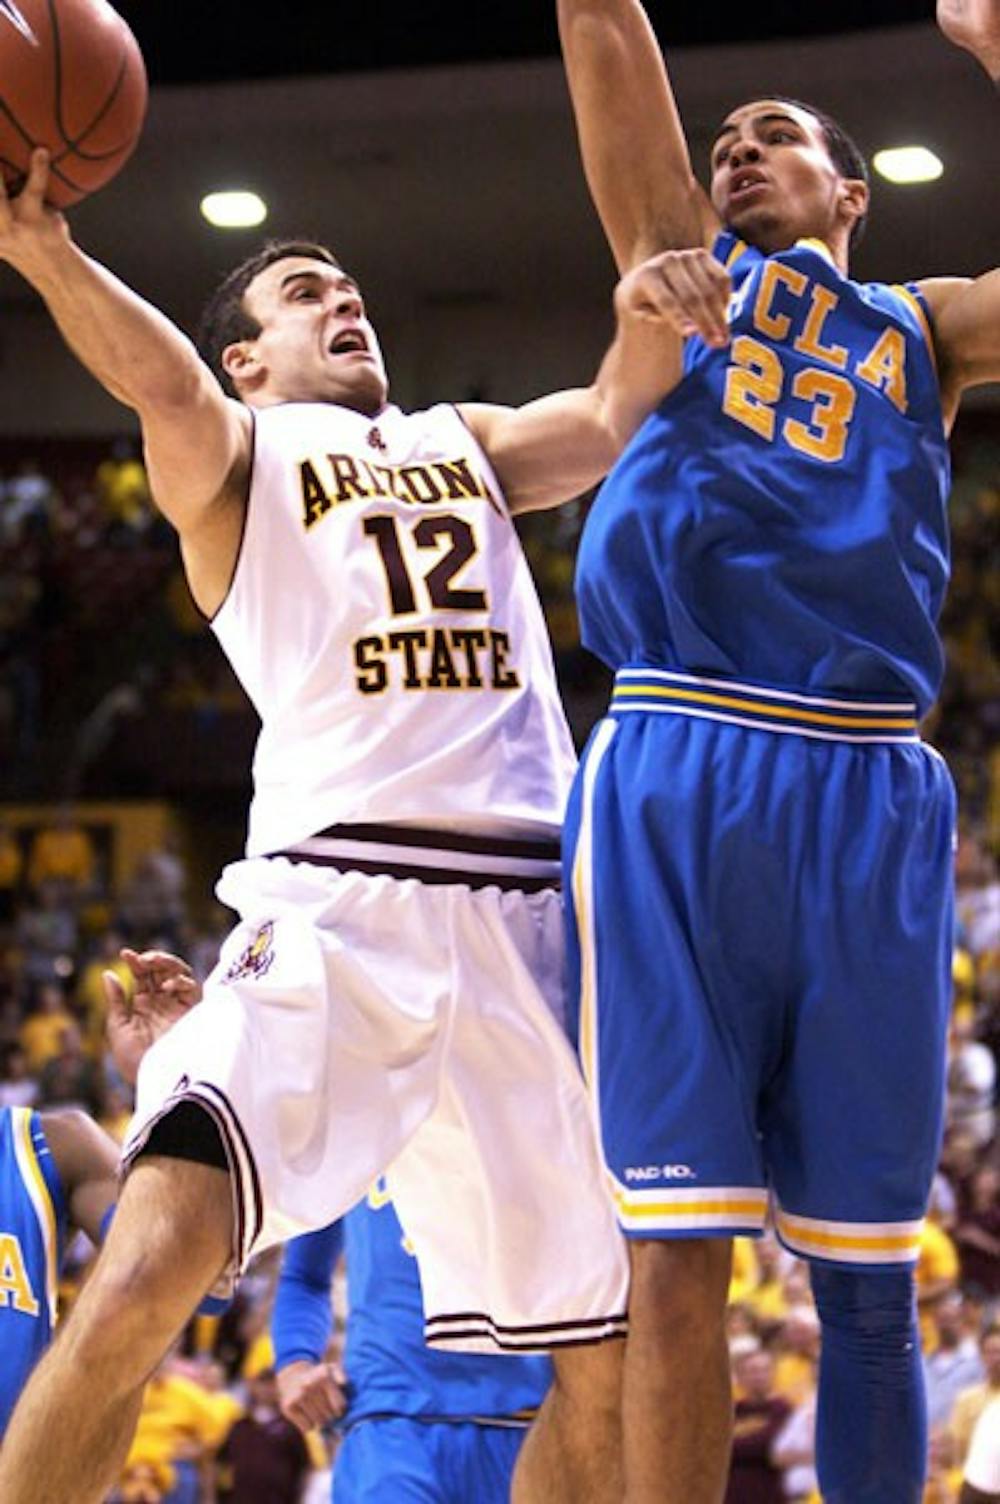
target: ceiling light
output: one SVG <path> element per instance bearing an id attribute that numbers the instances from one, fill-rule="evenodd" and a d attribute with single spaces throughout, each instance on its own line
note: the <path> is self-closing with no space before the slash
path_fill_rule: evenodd
<path id="1" fill-rule="evenodd" d="M 944 168 L 942 161 L 930 150 L 922 146 L 905 146 L 878 151 L 874 156 L 873 164 L 877 172 L 886 179 L 897 184 L 910 184 L 934 181 L 942 175 Z"/>
<path id="2" fill-rule="evenodd" d="M 250 191 L 237 190 L 213 192 L 207 195 L 201 201 L 200 209 L 205 219 L 214 227 L 227 229 L 248 228 L 259 225 L 266 219 L 268 212 L 267 206 L 257 194 Z"/>

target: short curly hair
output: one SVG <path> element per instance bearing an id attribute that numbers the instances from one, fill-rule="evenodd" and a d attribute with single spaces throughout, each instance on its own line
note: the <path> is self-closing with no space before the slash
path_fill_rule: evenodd
<path id="1" fill-rule="evenodd" d="M 248 287 L 263 271 L 280 260 L 296 257 L 316 260 L 341 270 L 341 264 L 329 248 L 319 243 L 307 240 L 286 239 L 269 241 L 227 275 L 206 304 L 200 320 L 196 342 L 200 353 L 229 395 L 237 396 L 235 387 L 222 365 L 222 354 L 229 345 L 243 340 L 256 338 L 261 333 L 261 324 L 246 311 L 244 297 Z"/>

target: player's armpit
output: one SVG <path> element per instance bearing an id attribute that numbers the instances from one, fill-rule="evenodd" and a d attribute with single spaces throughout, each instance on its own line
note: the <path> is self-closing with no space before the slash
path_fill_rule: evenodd
<path id="1" fill-rule="evenodd" d="M 658 41 L 639 0 L 558 0 L 560 36 L 588 184 L 620 272 L 625 272 L 659 250 L 710 244 L 719 225 L 706 194 L 694 178 L 687 143 Z"/>

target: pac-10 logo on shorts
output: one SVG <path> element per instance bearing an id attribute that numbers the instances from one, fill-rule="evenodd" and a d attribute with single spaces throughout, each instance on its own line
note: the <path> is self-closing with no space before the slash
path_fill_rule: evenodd
<path id="1" fill-rule="evenodd" d="M 653 1165 L 641 1167 L 625 1167 L 624 1177 L 627 1182 L 636 1182 L 657 1181 L 662 1179 L 673 1180 L 690 1180 L 697 1179 L 697 1172 L 685 1164 L 670 1164 L 666 1165 Z"/>
<path id="2" fill-rule="evenodd" d="M 273 939 L 274 925 L 272 921 L 266 921 L 259 929 L 254 938 L 224 974 L 223 982 L 231 982 L 248 976 L 260 978 L 267 973 L 274 961 Z"/>

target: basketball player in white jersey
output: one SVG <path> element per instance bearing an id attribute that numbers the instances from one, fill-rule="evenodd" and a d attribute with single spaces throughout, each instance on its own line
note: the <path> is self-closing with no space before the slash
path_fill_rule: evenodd
<path id="1" fill-rule="evenodd" d="M 37 289 L 74 353 L 111 393 L 139 413 L 156 503 L 177 529 L 190 586 L 262 717 L 246 860 L 226 870 L 218 892 L 242 916 L 197 1009 L 144 1060 L 125 1161 L 131 1168 L 105 1250 L 61 1338 L 16 1411 L 0 1463 L 3 1504 L 88 1504 L 103 1497 L 129 1442 L 144 1380 L 208 1288 L 241 1268 L 251 1252 L 335 1219 L 383 1172 L 420 1263 L 429 1339 L 457 1351 L 553 1349 L 558 1380 L 524 1451 L 516 1500 L 618 1500 L 617 1391 L 626 1273 L 580 1079 L 563 1034 L 558 834 L 573 761 L 540 608 L 514 533 L 513 512 L 560 503 L 592 485 L 680 372 L 680 338 L 664 318 L 664 264 L 639 267 L 616 290 L 617 336 L 593 384 L 512 409 L 473 404 L 408 415 L 389 405 L 383 360 L 357 284 L 322 246 L 286 243 L 268 248 L 230 277 L 208 309 L 206 364 L 172 323 L 74 246 L 63 218 L 44 206 L 48 157 L 37 151 L 22 195 L 0 202 L 0 254 Z"/>

